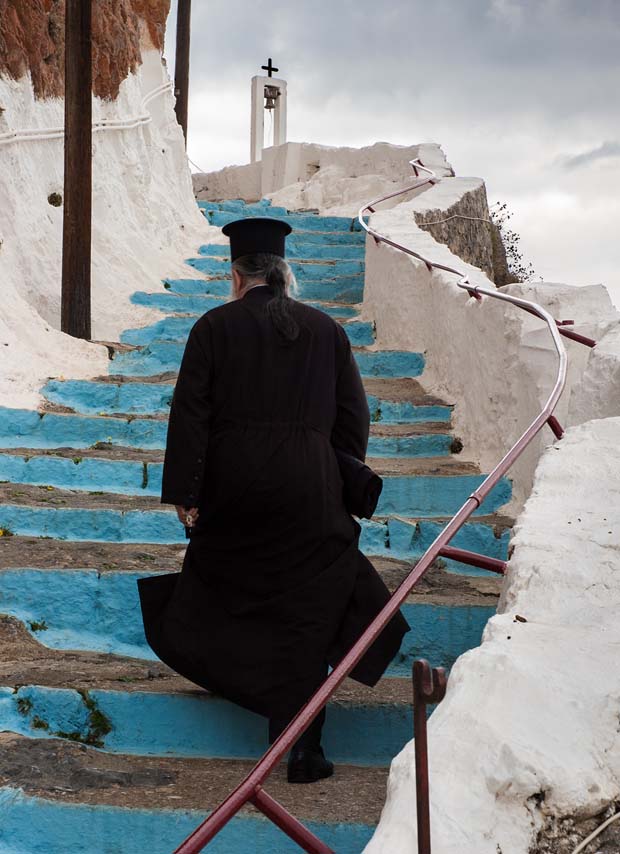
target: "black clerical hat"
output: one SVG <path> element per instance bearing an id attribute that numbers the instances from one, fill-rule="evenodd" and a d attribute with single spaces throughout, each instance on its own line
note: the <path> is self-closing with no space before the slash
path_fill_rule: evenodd
<path id="1" fill-rule="evenodd" d="M 243 256 L 261 253 L 269 253 L 285 258 L 285 237 L 293 230 L 288 223 L 273 218 L 263 217 L 248 217 L 231 222 L 225 225 L 222 230 L 225 235 L 229 237 L 231 249 L 231 261 Z"/>

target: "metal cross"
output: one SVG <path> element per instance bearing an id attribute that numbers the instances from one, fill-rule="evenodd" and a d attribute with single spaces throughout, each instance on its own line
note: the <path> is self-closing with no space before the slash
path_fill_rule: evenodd
<path id="1" fill-rule="evenodd" d="M 272 77 L 274 71 L 277 72 L 279 71 L 279 68 L 274 67 L 272 64 L 272 58 L 268 58 L 268 64 L 266 65 L 261 66 L 261 69 L 267 71 L 269 77 Z"/>

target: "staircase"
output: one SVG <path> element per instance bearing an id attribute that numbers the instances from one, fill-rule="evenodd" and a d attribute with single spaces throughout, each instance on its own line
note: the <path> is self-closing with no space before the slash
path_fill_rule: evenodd
<path id="1" fill-rule="evenodd" d="M 166 317 L 149 327 L 126 331 L 113 349 L 109 375 L 92 381 L 51 379 L 43 389 L 46 402 L 40 411 L 0 409 L 0 722 L 0 853 L 169 854 L 250 768 L 266 747 L 266 721 L 192 685 L 155 659 L 142 634 L 136 579 L 179 568 L 186 541 L 174 511 L 159 502 L 167 413 L 187 333 L 199 315 L 224 302 L 229 291 L 227 246 L 207 245 L 188 261 L 188 278 L 164 281 L 161 292 L 134 294 L 133 303 L 160 309 Z M 286 244 L 299 285 L 299 298 L 340 320 L 349 335 L 367 392 L 372 418 L 369 461 L 386 482 L 375 519 L 362 522 L 361 544 L 392 590 L 482 478 L 475 465 L 459 460 L 460 442 L 451 432 L 451 407 L 423 391 L 424 354 L 374 349 L 373 325 L 357 316 L 363 298 L 365 235 L 355 221 L 236 201 L 199 204 L 208 220 L 219 227 L 240 216 L 271 215 L 288 220 L 294 229 Z M 495 609 L 500 579 L 453 561 L 441 561 L 425 576 L 403 609 L 412 628 L 382 681 L 374 691 L 347 681 L 330 704 L 323 746 L 337 765 L 336 777 L 310 786 L 288 786 L 281 768 L 270 779 L 267 790 L 341 854 L 360 853 L 380 815 L 390 760 L 412 736 L 410 667 L 420 655 L 449 668 L 460 653 L 478 644 L 484 624 Z M 510 483 L 502 481 L 477 515 L 456 536 L 451 545 L 505 559 L 511 520 L 500 513 L 510 496 Z M 208 846 L 213 852 L 293 852 L 300 849 L 249 807 Z"/>

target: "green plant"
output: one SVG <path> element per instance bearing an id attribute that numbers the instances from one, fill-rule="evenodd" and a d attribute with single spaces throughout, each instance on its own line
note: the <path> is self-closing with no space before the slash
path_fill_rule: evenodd
<path id="1" fill-rule="evenodd" d="M 79 692 L 85 705 L 89 713 L 89 723 L 88 732 L 85 738 L 84 743 L 97 747 L 103 747 L 104 743 L 103 739 L 112 729 L 112 725 L 110 720 L 99 708 L 95 700 L 91 697 L 86 690 L 80 690 Z"/>
<path id="2" fill-rule="evenodd" d="M 90 696 L 86 690 L 78 690 L 79 693 L 85 706 L 88 711 L 88 722 L 86 734 L 79 730 L 66 731 L 60 730 L 53 732 L 53 736 L 81 743 L 90 746 L 100 748 L 104 747 L 104 738 L 112 729 L 112 725 L 109 719 L 99 708 L 95 700 Z"/>
<path id="3" fill-rule="evenodd" d="M 32 700 L 29 698 L 21 697 L 17 699 L 17 707 L 20 714 L 26 716 L 29 714 L 33 707 Z"/>
<path id="4" fill-rule="evenodd" d="M 48 629 L 48 625 L 44 619 L 39 621 L 29 621 L 29 626 L 31 631 L 35 632 L 44 631 Z"/>
<path id="5" fill-rule="evenodd" d="M 463 443 L 461 439 L 457 437 L 454 437 L 451 442 L 450 447 L 450 453 L 454 454 L 458 454 L 462 452 L 463 448 Z"/>
<path id="6" fill-rule="evenodd" d="M 506 226 L 513 215 L 507 204 L 497 201 L 490 208 L 490 218 L 497 228 L 505 249 L 508 271 L 517 281 L 524 282 L 531 281 L 536 274 L 531 263 L 524 260 L 520 247 L 520 235 Z"/>

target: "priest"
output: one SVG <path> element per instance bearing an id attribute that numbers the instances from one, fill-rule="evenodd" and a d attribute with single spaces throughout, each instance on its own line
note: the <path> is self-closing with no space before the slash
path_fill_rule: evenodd
<path id="1" fill-rule="evenodd" d="M 232 269 L 232 300 L 204 314 L 190 331 L 172 400 L 163 473 L 162 503 L 175 505 L 180 521 L 191 534 L 181 572 L 139 582 L 146 637 L 159 658 L 193 682 L 267 718 L 272 742 L 323 682 L 330 666 L 335 666 L 390 597 L 384 584 L 359 547 L 360 526 L 345 504 L 343 482 L 336 452 L 364 461 L 369 433 L 369 409 L 360 376 L 345 329 L 326 314 L 294 299 L 295 280 L 285 257 L 285 238 L 292 228 L 284 221 L 258 217 L 232 221 L 223 231 L 230 238 Z M 334 772 L 321 747 L 324 709 L 292 748 L 288 763 L 288 781 L 295 783 L 313 782 Z M 365 685 L 375 685 L 398 650 L 408 624 L 397 614 L 350 674 Z"/>

